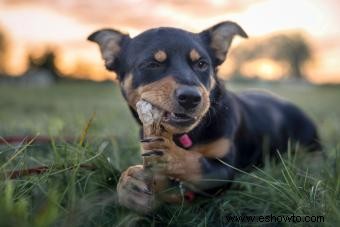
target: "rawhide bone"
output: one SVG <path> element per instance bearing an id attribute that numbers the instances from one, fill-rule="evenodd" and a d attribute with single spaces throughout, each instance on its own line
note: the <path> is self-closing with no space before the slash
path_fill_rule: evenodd
<path id="1" fill-rule="evenodd" d="M 138 115 L 143 125 L 143 134 L 144 138 L 151 138 L 156 137 L 161 135 L 162 130 L 161 123 L 161 119 L 164 113 L 164 111 L 156 107 L 150 103 L 144 100 L 141 100 L 136 103 L 136 107 Z M 144 152 L 142 155 L 144 157 L 143 162 L 144 160 L 144 167 L 147 167 L 149 163 L 148 164 L 148 159 L 147 157 L 154 155 L 159 155 L 157 156 L 164 154 L 160 151 L 141 151 Z"/>
<path id="2" fill-rule="evenodd" d="M 138 115 L 143 124 L 144 137 L 155 136 L 160 135 L 161 131 L 161 124 L 160 126 L 162 116 L 165 112 L 156 107 L 147 101 L 141 100 L 136 103 L 136 107 Z"/>
<path id="3" fill-rule="evenodd" d="M 146 139 L 160 136 L 164 129 L 162 129 L 161 125 L 161 121 L 163 114 L 164 116 L 164 111 L 156 107 L 150 103 L 143 100 L 141 100 L 136 103 L 136 107 L 138 115 L 143 125 L 143 131 L 144 139 Z M 142 151 L 143 160 L 143 164 L 147 175 L 147 179 L 150 191 L 154 194 L 163 190 L 159 185 L 163 185 L 163 182 L 167 182 L 167 178 L 163 175 L 158 174 L 148 170 L 152 163 L 153 157 L 163 155 L 163 151 Z M 157 180 L 158 184 L 155 184 Z"/>

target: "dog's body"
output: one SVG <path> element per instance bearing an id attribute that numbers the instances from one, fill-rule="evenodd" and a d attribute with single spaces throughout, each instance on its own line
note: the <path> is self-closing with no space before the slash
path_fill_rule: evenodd
<path id="1" fill-rule="evenodd" d="M 278 151 L 283 152 L 287 149 L 288 141 L 297 142 L 311 150 L 320 150 L 320 146 L 315 126 L 298 108 L 286 101 L 264 92 L 249 92 L 236 95 L 226 90 L 223 83 L 216 77 L 216 69 L 224 60 L 234 35 L 247 36 L 244 31 L 234 22 L 223 22 L 198 34 L 172 28 L 162 28 L 149 30 L 132 39 L 116 30 L 105 29 L 92 34 L 88 39 L 99 44 L 107 68 L 116 72 L 121 85 L 123 95 L 136 119 L 141 123 L 136 112 L 136 103 L 141 99 L 145 100 L 165 111 L 162 124 L 165 133 L 161 136 L 146 138 L 142 135 L 141 142 L 144 151 L 157 150 L 163 154 L 151 158 L 154 162 L 154 170 L 157 174 L 153 186 L 160 195 L 158 199 L 165 201 L 181 201 L 181 193 L 159 193 L 181 182 L 189 192 L 193 191 L 203 194 L 213 195 L 221 188 L 225 187 L 235 174 L 235 167 L 243 170 L 262 163 L 264 153 L 274 154 Z M 147 212 L 154 208 L 154 196 L 150 191 L 150 184 L 145 180 L 144 167 L 139 165 L 131 167 L 123 173 L 117 188 L 120 202 L 124 205 L 141 212 Z M 190 140 L 189 145 L 181 142 L 183 135 Z"/>

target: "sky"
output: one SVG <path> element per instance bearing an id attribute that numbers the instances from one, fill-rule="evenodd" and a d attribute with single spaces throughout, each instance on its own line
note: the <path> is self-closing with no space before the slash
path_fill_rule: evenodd
<path id="1" fill-rule="evenodd" d="M 335 82 L 340 83 L 340 29 L 340 0 L 245 0 L 166 0 L 162 1 L 152 0 L 103 0 L 99 1 L 93 0 L 0 0 L 0 27 L 6 31 L 11 40 L 10 45 L 12 51 L 8 67 L 11 72 L 19 74 L 25 69 L 25 59 L 28 51 L 38 51 L 45 45 L 57 47 L 58 53 L 58 64 L 65 73 L 72 73 L 77 68 L 83 68 L 83 74 L 90 78 L 99 80 L 107 78 L 114 78 L 113 74 L 105 71 L 97 46 L 87 41 L 86 37 L 94 31 L 106 27 L 114 28 L 129 33 L 132 37 L 147 29 L 162 26 L 173 26 L 198 32 L 219 22 L 226 20 L 232 20 L 241 25 L 251 38 L 264 36 L 279 32 L 294 30 L 302 32 L 309 40 L 315 53 L 315 60 L 306 70 L 311 80 L 316 83 Z M 233 47 L 240 43 L 248 41 L 239 39 L 234 43 Z M 268 60 L 266 64 L 261 66 L 271 66 Z"/>

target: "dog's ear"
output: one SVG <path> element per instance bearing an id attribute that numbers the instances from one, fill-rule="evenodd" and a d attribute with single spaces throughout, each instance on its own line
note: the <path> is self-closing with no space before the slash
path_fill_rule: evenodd
<path id="1" fill-rule="evenodd" d="M 233 22 L 229 21 L 225 21 L 215 25 L 203 31 L 199 34 L 202 40 L 207 44 L 210 49 L 212 53 L 214 62 L 216 66 L 224 62 L 229 48 L 233 39 L 236 34 L 244 38 L 248 38 L 248 36 L 244 30 L 237 24 Z"/>
<path id="2" fill-rule="evenodd" d="M 117 70 L 118 59 L 122 46 L 127 43 L 130 39 L 129 35 L 123 33 L 119 31 L 112 29 L 101 29 L 91 34 L 88 38 L 89 42 L 90 41 L 96 42 L 99 45 L 102 56 L 102 57 L 105 61 L 105 65 L 108 70 L 113 70 L 113 71 Z"/>

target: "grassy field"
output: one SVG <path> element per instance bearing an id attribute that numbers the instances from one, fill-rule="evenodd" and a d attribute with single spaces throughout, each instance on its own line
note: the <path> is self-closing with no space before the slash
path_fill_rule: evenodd
<path id="1" fill-rule="evenodd" d="M 249 174 L 242 173 L 235 179 L 236 183 L 225 195 L 215 199 L 199 199 L 195 204 L 176 206 L 164 205 L 154 215 L 141 216 L 118 206 L 116 202 L 115 186 L 121 171 L 133 164 L 140 163 L 137 127 L 124 102 L 117 86 L 110 84 L 78 83 L 63 83 L 45 88 L 0 85 L 0 139 L 13 135 L 20 136 L 50 136 L 55 139 L 47 144 L 32 143 L 0 144 L 0 226 L 151 226 L 223 226 L 264 225 L 264 223 L 228 222 L 227 217 L 231 215 L 279 215 L 324 216 L 324 223 L 294 223 L 301 226 L 334 226 L 340 223 L 340 97 L 340 86 L 312 86 L 300 84 L 226 84 L 230 90 L 239 91 L 249 88 L 266 89 L 294 102 L 306 111 L 318 125 L 327 156 L 325 160 L 319 156 L 307 154 L 295 147 L 291 147 L 288 153 L 277 163 L 267 162 L 264 168 L 256 170 Z M 31 168 L 36 166 L 49 166 L 48 171 L 42 174 L 9 179 L 6 175 L 14 170 Z M 88 166 L 96 165 L 95 169 L 83 168 L 84 165 Z M 291 223 L 271 223 L 275 225 L 291 225 Z"/>

